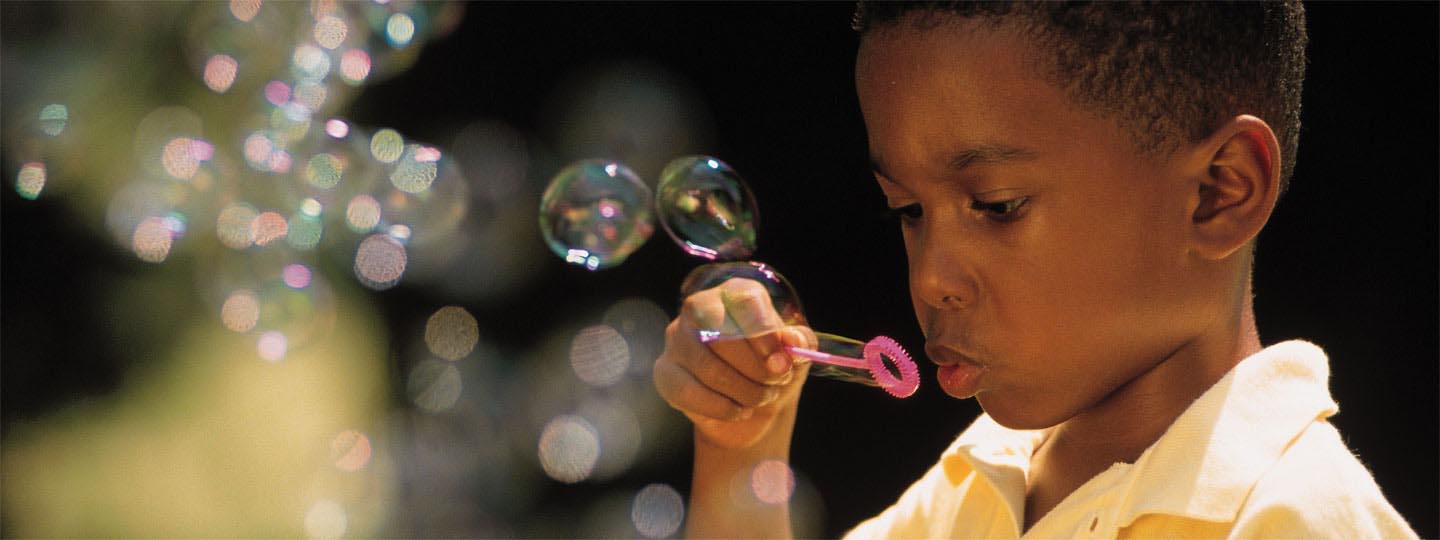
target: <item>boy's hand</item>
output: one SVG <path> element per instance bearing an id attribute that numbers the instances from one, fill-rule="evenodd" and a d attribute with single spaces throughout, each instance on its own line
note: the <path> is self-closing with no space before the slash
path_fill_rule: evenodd
<path id="1" fill-rule="evenodd" d="M 719 286 L 695 293 L 685 299 L 680 314 L 667 328 L 665 349 L 654 365 L 654 381 L 660 395 L 673 407 L 685 414 L 695 425 L 697 438 L 721 448 L 736 449 L 749 448 L 778 428 L 789 431 L 790 425 L 777 426 L 776 418 L 783 412 L 794 412 L 809 363 L 796 364 L 782 346 L 816 347 L 816 339 L 809 327 L 784 325 L 763 285 L 747 279 L 732 278 Z M 701 330 L 722 331 L 723 338 L 702 344 L 697 336 Z"/>

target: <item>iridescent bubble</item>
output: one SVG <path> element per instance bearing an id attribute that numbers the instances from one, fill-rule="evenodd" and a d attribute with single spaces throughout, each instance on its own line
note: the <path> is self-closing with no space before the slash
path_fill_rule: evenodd
<path id="1" fill-rule="evenodd" d="M 795 490 L 796 482 L 794 473 L 786 463 L 780 460 L 772 459 L 767 459 L 755 466 L 751 474 L 751 490 L 758 499 L 765 503 L 775 505 L 783 504 L 789 501 Z"/>
<path id="2" fill-rule="evenodd" d="M 348 123 L 341 119 L 337 118 L 334 118 L 327 121 L 325 127 L 326 133 L 333 138 L 338 139 L 346 137 L 350 130 Z"/>
<path id="3" fill-rule="evenodd" d="M 540 212 L 541 231 L 551 251 L 573 264 L 582 265 L 591 270 L 615 266 L 621 263 L 648 239 L 654 228 L 651 210 L 651 191 L 630 169 L 618 163 L 599 160 L 584 160 L 564 168 L 553 178 L 542 197 Z"/>
<path id="4" fill-rule="evenodd" d="M 650 484 L 641 489 L 635 497 L 631 513 L 631 519 L 637 531 L 647 538 L 666 538 L 676 533 L 683 521 L 685 509 L 683 499 L 675 489 L 665 484 Z"/>
<path id="5" fill-rule="evenodd" d="M 788 280 L 780 273 L 764 263 L 754 262 L 730 262 L 726 263 L 709 263 L 696 268 L 689 273 L 681 283 L 681 297 L 683 298 L 700 291 L 716 287 L 733 278 L 740 278 L 752 280 L 764 286 L 771 299 L 772 304 L 786 324 L 803 324 L 805 320 L 804 310 L 797 293 Z M 712 329 L 721 332 L 721 335 L 739 335 L 738 329 L 734 328 Z M 733 325 L 733 322 L 727 321 L 726 325 Z"/>
<path id="6" fill-rule="evenodd" d="M 714 158 L 706 156 L 686 156 L 672 161 L 663 171 L 657 188 L 656 203 L 657 215 L 668 234 L 687 253 L 710 260 L 736 260 L 748 258 L 755 250 L 759 215 L 754 197 L 745 183 L 730 166 Z"/>
<path id="7" fill-rule="evenodd" d="M 354 268 L 357 276 L 363 285 L 374 290 L 385 290 L 397 284 L 405 271 L 408 257 L 404 246 L 386 234 L 373 234 L 362 241 L 357 249 Z"/>
<path id="8" fill-rule="evenodd" d="M 244 203 L 235 203 L 221 210 L 217 218 L 216 231 L 223 245 L 238 250 L 247 248 L 254 243 L 255 239 L 252 226 L 259 214 L 252 206 Z"/>
<path id="9" fill-rule="evenodd" d="M 310 269 L 303 264 L 293 263 L 285 266 L 282 272 L 282 278 L 285 284 L 294 289 L 301 289 L 306 287 L 311 283 L 312 273 Z"/>
<path id="10" fill-rule="evenodd" d="M 469 354 L 474 348 L 479 339 L 478 324 L 475 318 L 463 308 L 458 306 L 446 306 L 435 312 L 427 321 L 424 336 L 428 348 L 434 355 L 450 360 L 458 360 Z"/>
<path id="11" fill-rule="evenodd" d="M 624 338 L 613 328 L 607 325 L 595 325 L 581 329 L 572 341 L 569 357 L 572 367 L 579 378 L 589 385 L 599 387 L 611 386 L 620 380 L 628 367 L 630 359 L 629 350 Z"/>
<path id="12" fill-rule="evenodd" d="M 378 131 L 372 136 L 370 150 L 375 159 L 383 163 L 392 163 L 401 157 L 404 149 L 404 141 L 400 134 L 394 130 L 386 128 Z"/>
<path id="13" fill-rule="evenodd" d="M 331 14 L 319 19 L 314 26 L 312 34 L 316 42 L 326 49 L 335 49 L 345 42 L 348 32 L 348 28 L 344 20 Z"/>
<path id="14" fill-rule="evenodd" d="M 249 22 L 257 15 L 261 7 L 262 0 L 231 0 L 229 8 L 233 16 L 237 19 L 243 22 Z"/>
<path id="15" fill-rule="evenodd" d="M 347 530 L 348 522 L 345 510 L 339 503 L 327 499 L 318 501 L 311 506 L 304 517 L 304 527 L 308 538 L 319 540 L 331 540 L 341 538 Z"/>
<path id="16" fill-rule="evenodd" d="M 283 216 L 273 211 L 260 213 L 251 224 L 253 243 L 258 246 L 266 246 L 285 238 L 288 232 L 288 224 Z"/>
<path id="17" fill-rule="evenodd" d="M 228 91 L 235 81 L 238 70 L 238 63 L 233 57 L 223 54 L 217 54 L 209 58 L 204 65 L 203 80 L 208 88 L 217 93 L 223 94 Z"/>
<path id="18" fill-rule="evenodd" d="M 296 48 L 292 57 L 292 65 L 295 76 L 299 79 L 317 80 L 322 79 L 328 74 L 331 68 L 331 62 L 329 56 L 323 49 L 310 45 L 301 45 Z"/>
<path id="19" fill-rule="evenodd" d="M 258 300 L 254 292 L 242 289 L 234 291 L 227 297 L 222 306 L 221 313 L 222 324 L 229 330 L 239 333 L 248 332 L 254 328 L 259 318 L 259 305 Z"/>
<path id="20" fill-rule="evenodd" d="M 37 198 L 45 186 L 47 173 L 45 164 L 40 162 L 28 162 L 21 167 L 16 180 L 16 191 L 23 198 L 33 200 Z"/>
<path id="21" fill-rule="evenodd" d="M 368 195 L 360 195 L 353 198 L 347 206 L 346 215 L 346 221 L 352 230 L 363 233 L 374 229 L 381 219 L 381 205 L 372 197 Z"/>
<path id="22" fill-rule="evenodd" d="M 170 251 L 174 237 L 172 226 L 167 220 L 169 218 L 155 217 L 150 217 L 143 220 L 137 227 L 133 235 L 132 248 L 138 257 L 144 261 L 154 263 L 164 262 Z"/>
<path id="23" fill-rule="evenodd" d="M 600 451 L 598 436 L 594 427 L 583 418 L 571 415 L 562 415 L 551 420 L 545 427 L 539 439 L 538 455 L 542 468 L 549 477 L 562 483 L 573 484 L 584 480 L 590 476 L 599 457 Z"/>
<path id="24" fill-rule="evenodd" d="M 370 461 L 372 454 L 371 442 L 365 434 L 355 430 L 347 430 L 340 433 L 332 440 L 330 456 L 336 467 L 347 472 L 355 472 L 364 468 Z"/>
<path id="25" fill-rule="evenodd" d="M 340 64 L 340 71 L 343 79 L 348 83 L 354 85 L 363 82 L 369 75 L 372 63 L 370 57 L 364 49 L 354 48 L 346 51 L 341 55 Z"/>
<path id="26" fill-rule="evenodd" d="M 428 359 L 419 363 L 411 370 L 407 383 L 407 392 L 410 398 L 418 407 L 429 412 L 436 413 L 451 409 L 459 399 L 463 389 L 463 382 L 460 372 L 453 364 Z"/>
<path id="27" fill-rule="evenodd" d="M 413 20 L 408 14 L 402 13 L 395 13 L 390 16 L 386 24 L 386 37 L 391 45 L 398 48 L 408 45 L 414 36 L 415 32 L 415 25 Z"/>
<path id="28" fill-rule="evenodd" d="M 261 334 L 257 341 L 257 348 L 260 358 L 268 362 L 277 362 L 283 359 L 287 353 L 288 347 L 287 339 L 284 333 L 277 331 L 268 331 Z"/>
<path id="29" fill-rule="evenodd" d="M 41 131 L 50 136 L 57 136 L 63 131 L 67 124 L 68 120 L 68 109 L 65 105 L 59 104 L 48 104 L 42 108 L 39 114 L 39 126 Z"/>
<path id="30" fill-rule="evenodd" d="M 438 172 L 438 162 L 441 156 L 440 151 L 433 147 L 415 144 L 407 145 L 401 158 L 395 163 L 395 167 L 390 176 L 390 180 L 395 187 L 408 193 L 419 193 L 425 191 L 436 179 Z"/>

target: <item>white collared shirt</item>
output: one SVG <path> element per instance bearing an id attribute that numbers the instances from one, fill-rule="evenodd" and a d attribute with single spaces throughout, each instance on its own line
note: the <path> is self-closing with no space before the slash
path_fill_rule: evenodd
<path id="1" fill-rule="evenodd" d="M 1354 457 L 1327 418 L 1339 411 L 1328 390 L 1329 367 L 1323 351 L 1306 341 L 1289 341 L 1269 347 L 1244 360 L 1188 407 L 1161 437 L 1133 463 L 1117 463 L 1080 486 L 1022 535 L 1026 538 L 1413 538 L 1417 535 L 1386 500 L 1367 469 Z M 983 414 L 943 453 L 938 463 L 906 491 L 894 505 L 848 532 L 846 538 L 1021 538 L 1026 480 L 1031 456 L 1045 432 L 1009 430 Z"/>

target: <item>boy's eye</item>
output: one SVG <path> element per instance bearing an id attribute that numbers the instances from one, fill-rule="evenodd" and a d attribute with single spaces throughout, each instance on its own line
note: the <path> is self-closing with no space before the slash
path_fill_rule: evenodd
<path id="1" fill-rule="evenodd" d="M 914 203 L 905 206 L 890 208 L 886 211 L 886 218 L 891 221 L 898 220 L 902 218 L 909 220 L 918 218 L 923 215 L 923 211 L 919 203 Z"/>
<path id="2" fill-rule="evenodd" d="M 971 203 L 971 209 L 985 213 L 991 218 L 998 221 L 1006 221 L 1014 219 L 1018 216 L 1018 212 L 1024 205 L 1028 201 L 1028 197 L 1024 196 L 1002 201 L 990 202 L 975 200 Z"/>

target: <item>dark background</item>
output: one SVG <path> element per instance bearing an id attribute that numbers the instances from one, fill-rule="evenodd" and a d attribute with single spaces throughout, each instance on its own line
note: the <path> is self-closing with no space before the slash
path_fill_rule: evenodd
<path id="1" fill-rule="evenodd" d="M 890 335 L 915 350 L 923 343 L 909 306 L 903 252 L 896 227 L 880 219 L 883 202 L 867 171 L 864 132 L 851 82 L 857 39 L 849 29 L 850 3 L 819 4 L 540 4 L 472 4 L 455 34 L 431 44 L 411 71 L 366 89 L 350 111 L 354 120 L 436 140 L 470 118 L 499 118 L 528 133 L 540 132 L 542 99 L 570 73 L 592 64 L 642 59 L 677 74 L 699 92 L 714 121 L 711 154 L 726 160 L 748 178 L 764 213 L 756 259 L 776 265 L 795 283 L 815 328 L 849 336 Z M 1437 330 L 1437 8 L 1435 3 L 1347 4 L 1310 4 L 1310 66 L 1304 98 L 1304 122 L 1295 179 L 1261 238 L 1255 280 L 1257 319 L 1264 344 L 1302 337 L 1323 346 L 1331 356 L 1332 391 L 1342 410 L 1333 420 L 1394 504 L 1423 537 L 1440 537 L 1436 515 L 1440 454 Z M 3 416 L 7 424 L 116 387 L 130 354 L 95 304 L 100 275 L 141 273 L 144 266 L 72 220 L 54 200 L 24 201 L 8 188 L 3 194 Z M 946 398 L 924 370 L 922 388 L 913 399 L 897 400 L 849 385 L 817 380 L 806 387 L 792 455 L 793 466 L 821 495 L 825 509 L 824 535 L 833 536 L 889 505 L 979 411 L 974 402 Z M 467 305 L 501 346 L 524 347 L 540 338 L 560 305 L 643 295 L 674 311 L 675 287 L 694 264 L 659 235 L 617 270 L 591 273 L 552 259 L 532 271 L 542 274 L 530 286 L 483 305 Z M 377 295 L 397 334 L 446 299 L 404 285 Z M 687 491 L 689 448 L 676 448 L 647 481 L 663 481 Z M 552 505 L 581 500 L 592 493 L 584 485 L 548 493 Z M 418 95 L 431 106 L 412 107 Z"/>

